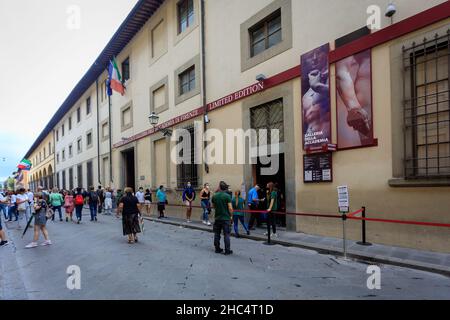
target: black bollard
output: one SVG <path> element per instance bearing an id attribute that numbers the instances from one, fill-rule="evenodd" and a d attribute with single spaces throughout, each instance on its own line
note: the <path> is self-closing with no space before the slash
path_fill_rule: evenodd
<path id="1" fill-rule="evenodd" d="M 362 241 L 356 243 L 359 245 L 366 246 L 370 246 L 373 244 L 366 242 L 366 220 L 362 220 Z M 366 218 L 366 207 L 362 207 L 362 218 Z"/>

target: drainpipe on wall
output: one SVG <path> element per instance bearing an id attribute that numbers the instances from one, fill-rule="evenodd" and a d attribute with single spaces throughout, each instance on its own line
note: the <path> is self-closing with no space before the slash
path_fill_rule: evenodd
<path id="1" fill-rule="evenodd" d="M 99 185 L 102 185 L 100 171 L 100 140 L 99 117 L 99 92 L 98 79 L 96 79 L 96 90 L 97 110 L 97 167 L 98 181 Z"/>
<path id="2" fill-rule="evenodd" d="M 205 1 L 201 0 L 201 30 L 201 58 L 202 80 L 202 101 L 204 109 L 204 115 L 202 120 L 203 124 L 203 132 L 206 132 L 207 128 L 207 124 L 206 120 L 208 115 L 207 103 L 206 90 L 206 64 L 205 60 L 206 56 L 205 49 Z M 209 173 L 208 159 L 205 158 L 205 171 L 208 175 Z M 206 150 L 208 142 L 204 141 L 204 150 Z"/>

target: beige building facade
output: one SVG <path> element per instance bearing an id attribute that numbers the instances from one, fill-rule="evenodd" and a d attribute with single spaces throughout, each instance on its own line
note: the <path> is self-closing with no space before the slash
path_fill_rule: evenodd
<path id="1" fill-rule="evenodd" d="M 214 189 L 220 180 L 226 180 L 234 190 L 247 191 L 256 184 L 278 183 L 283 194 L 283 210 L 289 213 L 338 214 L 338 186 L 348 186 L 350 198 L 350 213 L 366 206 L 368 218 L 450 223 L 450 135 L 448 93 L 448 38 L 450 25 L 448 1 L 396 1 L 397 12 L 391 19 L 383 16 L 388 1 L 336 1 L 250 0 L 246 1 L 148 0 L 138 2 L 136 11 L 152 8 L 145 21 L 139 20 L 140 27 L 129 31 L 130 20 L 125 21 L 120 30 L 129 39 L 116 48 L 109 44 L 101 56 L 108 61 L 114 55 L 125 79 L 126 93 L 122 96 L 115 92 L 109 100 L 106 91 L 107 72 L 91 69 L 54 118 L 53 134 L 59 131 L 79 106 L 86 107 L 86 96 L 92 97 L 92 115 L 56 142 L 56 154 L 62 156 L 62 151 L 91 132 L 92 146 L 80 153 L 74 152 L 71 158 L 56 163 L 56 173 L 83 165 L 83 184 L 74 182 L 73 186 L 86 187 L 97 184 L 118 189 L 126 186 L 156 189 L 162 184 L 168 189 L 169 204 L 180 204 L 182 188 L 189 180 L 200 190 L 203 183 L 210 183 Z M 302 92 L 302 76 L 306 68 L 300 64 L 301 56 L 328 43 L 330 150 L 321 150 L 332 159 L 330 179 L 315 183 L 306 179 L 305 157 L 315 157 L 314 150 L 304 148 L 305 98 L 307 92 Z M 365 84 L 370 87 L 372 141 L 361 147 L 342 147 L 343 138 L 340 107 L 345 99 L 342 92 L 343 60 L 367 52 L 370 62 L 370 73 Z M 229 129 L 279 129 L 279 141 L 278 170 L 269 175 L 262 174 L 265 156 L 276 156 L 271 147 L 265 154 L 251 158 L 248 146 L 244 150 L 245 164 L 212 164 L 227 156 L 226 146 L 212 150 L 211 145 L 220 134 L 224 137 Z M 448 228 L 373 222 L 367 226 L 368 240 L 372 242 L 445 252 L 450 252 Z M 334 237 L 342 237 L 342 221 L 334 219 L 312 218 L 287 214 L 278 220 L 287 230 Z M 205 158 L 209 164 L 176 164 L 170 158 L 176 153 L 177 129 L 184 129 L 196 144 L 183 151 L 183 156 Z M 347 221 L 349 238 L 360 240 L 361 221 Z M 363 28 L 377 7 L 381 15 L 374 18 L 380 25 L 378 31 Z M 168 207 L 167 216 L 184 217 L 184 209 Z M 152 127 L 148 118 L 153 112 L 159 119 L 158 125 Z M 57 184 L 67 189 L 73 185 L 63 183 L 61 173 Z M 205 132 L 212 135 L 208 144 L 201 141 Z M 198 219 L 201 213 L 198 209 L 194 214 Z"/>
<path id="2" fill-rule="evenodd" d="M 54 175 L 55 171 L 54 152 L 55 144 L 54 146 L 53 134 L 49 133 L 51 134 L 46 135 L 44 139 L 39 144 L 29 155 L 27 158 L 31 161 L 32 167 L 30 171 L 25 173 L 26 175 L 26 186 L 35 191 L 40 186 L 49 189 L 53 188 L 55 186 Z"/>

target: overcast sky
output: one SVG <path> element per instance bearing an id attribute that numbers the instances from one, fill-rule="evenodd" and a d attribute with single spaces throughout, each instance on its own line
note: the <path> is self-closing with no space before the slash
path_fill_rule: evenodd
<path id="1" fill-rule="evenodd" d="M 94 61 L 138 0 L 0 0 L 0 73 L 0 182 L 16 170 L 17 165 L 65 99 Z M 78 8 L 80 13 L 80 24 L 78 30 L 76 26 Z"/>

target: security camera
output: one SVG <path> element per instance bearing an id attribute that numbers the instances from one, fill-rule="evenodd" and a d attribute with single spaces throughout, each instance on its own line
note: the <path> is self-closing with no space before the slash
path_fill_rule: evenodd
<path id="1" fill-rule="evenodd" d="M 390 18 L 391 17 L 396 13 L 396 6 L 392 3 L 390 3 L 387 8 L 385 15 L 385 16 Z"/>
<path id="2" fill-rule="evenodd" d="M 207 114 L 205 114 L 204 119 L 205 123 L 207 124 L 211 123 L 210 122 L 209 118 Z"/>
<path id="3" fill-rule="evenodd" d="M 267 79 L 265 75 L 261 74 L 260 74 L 256 76 L 256 80 L 259 82 L 261 82 Z"/>

